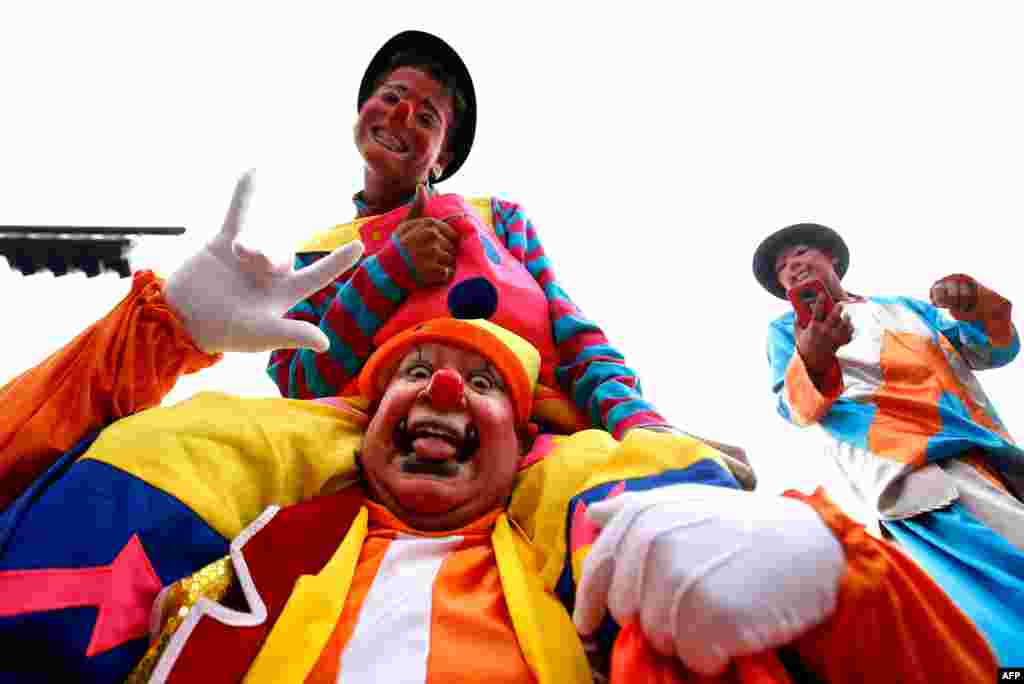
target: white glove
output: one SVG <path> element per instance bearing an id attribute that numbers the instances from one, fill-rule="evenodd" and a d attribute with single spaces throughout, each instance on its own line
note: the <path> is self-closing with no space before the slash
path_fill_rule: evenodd
<path id="1" fill-rule="evenodd" d="M 577 631 L 586 636 L 598 628 L 607 608 L 620 625 L 637 619 L 652 648 L 665 655 L 675 654 L 693 671 L 710 677 L 723 672 L 731 658 L 783 645 L 828 618 L 834 609 L 846 559 L 839 543 L 813 508 L 797 500 L 698 484 L 688 484 L 620 495 L 590 506 L 587 515 L 603 527 L 583 565 L 574 614 Z"/>
<path id="2" fill-rule="evenodd" d="M 262 252 L 249 249 L 236 242 L 251 187 L 251 177 L 247 173 L 237 183 L 229 210 L 221 229 L 206 246 L 190 258 L 169 277 L 164 289 L 165 299 L 182 320 L 188 332 L 198 347 L 208 353 L 227 351 L 257 352 L 286 348 L 310 348 L 322 353 L 329 348 L 328 338 L 317 326 L 307 322 L 283 319 L 284 313 L 295 304 L 327 285 L 358 261 L 363 251 L 362 242 L 355 241 L 337 249 L 317 262 L 295 272 L 291 264 L 274 265 Z"/>

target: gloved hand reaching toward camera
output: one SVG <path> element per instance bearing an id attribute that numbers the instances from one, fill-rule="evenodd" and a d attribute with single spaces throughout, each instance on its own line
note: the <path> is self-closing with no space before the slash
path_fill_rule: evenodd
<path id="1" fill-rule="evenodd" d="M 316 262 L 296 272 L 290 263 L 274 264 L 261 252 L 247 248 L 237 242 L 251 185 L 251 177 L 247 173 L 237 183 L 230 207 L 221 230 L 201 249 L 171 275 L 164 288 L 164 298 L 181 319 L 196 345 L 207 353 L 227 351 L 259 352 L 285 348 L 310 348 L 322 353 L 329 347 L 328 337 L 316 326 L 307 322 L 284 319 L 283 315 L 294 305 L 325 286 L 357 263 L 363 251 L 362 242 L 353 241 Z"/>
<path id="2" fill-rule="evenodd" d="M 577 631 L 586 636 L 598 628 L 607 609 L 621 626 L 637 619 L 652 647 L 661 654 L 678 656 L 690 670 L 709 676 L 721 673 L 733 658 L 784 645 L 828 618 L 834 610 L 846 563 L 841 545 L 813 508 L 798 500 L 691 483 L 623 494 L 590 506 L 587 515 L 603 527 L 583 565 L 574 614 Z"/>

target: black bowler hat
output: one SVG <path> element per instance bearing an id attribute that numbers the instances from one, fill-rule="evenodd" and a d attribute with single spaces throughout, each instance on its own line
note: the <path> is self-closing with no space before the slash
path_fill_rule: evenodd
<path id="1" fill-rule="evenodd" d="M 422 31 L 408 30 L 395 35 L 384 44 L 370 62 L 360 84 L 357 109 L 361 109 L 366 100 L 372 95 L 374 86 L 390 65 L 395 56 L 404 52 L 411 52 L 418 56 L 437 63 L 454 79 L 457 87 L 464 97 L 466 106 L 453 139 L 449 143 L 451 160 L 435 183 L 442 181 L 453 175 L 461 166 L 468 156 L 472 146 L 476 127 L 476 101 L 474 87 L 467 67 L 452 47 L 438 37 Z"/>
<path id="2" fill-rule="evenodd" d="M 753 262 L 753 269 L 756 279 L 768 292 L 782 299 L 786 299 L 786 291 L 779 282 L 775 268 L 776 261 L 780 253 L 787 248 L 799 244 L 816 247 L 827 251 L 837 262 L 835 270 L 841 280 L 849 267 L 849 250 L 842 238 L 836 231 L 823 225 L 812 223 L 799 223 L 780 229 L 763 240 L 754 253 Z"/>

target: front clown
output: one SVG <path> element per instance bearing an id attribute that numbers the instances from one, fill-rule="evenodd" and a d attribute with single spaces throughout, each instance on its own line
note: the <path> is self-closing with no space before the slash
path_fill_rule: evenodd
<path id="1" fill-rule="evenodd" d="M 136 681 L 190 681 L 200 676 L 209 681 L 234 681 L 247 672 L 249 681 L 355 682 L 360 675 L 378 681 L 590 681 L 590 667 L 567 611 L 537 578 L 537 548 L 558 547 L 555 536 L 535 548 L 509 517 L 508 508 L 522 465 L 544 459 L 529 450 L 536 428 L 528 423 L 540 360 L 536 348 L 518 336 L 485 320 L 433 319 L 396 335 L 376 352 L 360 377 L 360 388 L 373 413 L 355 457 L 355 480 L 336 493 L 280 510 L 272 506 L 234 540 L 231 557 L 162 593 L 156 613 L 165 616 L 163 632 L 132 677 Z M 216 605 L 187 598 L 196 582 L 214 576 Z M 592 448 L 606 450 L 614 442 L 593 430 Z M 288 560 L 262 551 L 287 548 Z M 537 446 L 548 452 L 550 437 Z"/>
<path id="2" fill-rule="evenodd" d="M 540 359 L 529 342 L 484 320 L 433 319 L 404 331 L 374 353 L 359 380 L 370 417 L 348 473 L 326 493 L 293 506 L 268 508 L 234 538 L 229 556 L 163 590 L 155 603 L 154 643 L 129 681 L 354 682 L 590 682 L 612 662 L 613 681 L 632 681 L 656 669 L 671 681 L 788 683 L 813 673 L 828 682 L 854 682 L 885 673 L 904 681 L 987 681 L 994 662 L 968 621 L 900 554 L 846 519 L 821 496 L 765 496 L 707 484 L 709 470 L 726 473 L 713 450 L 695 440 L 637 430 L 620 444 L 599 430 L 564 437 L 538 436 L 528 422 Z M 136 418 L 131 431 L 142 434 L 167 423 L 159 411 Z M 919 656 L 936 649 L 950 656 L 934 667 L 923 665 Z M 629 625 L 627 647 L 615 642 L 616 622 Z M 356 451 L 348 436 L 333 446 Z M 339 400 L 334 406 L 351 414 L 353 403 Z"/>
<path id="3" fill-rule="evenodd" d="M 437 319 L 393 338 L 376 354 L 361 382 L 364 395 L 380 401 L 359 454 L 369 493 L 411 527 L 427 531 L 450 530 L 468 524 L 476 518 L 502 506 L 511 495 L 519 463 L 525 451 L 531 389 L 535 382 L 540 359 L 535 349 L 519 337 L 483 320 Z M 489 352 L 486 357 L 475 349 Z"/>

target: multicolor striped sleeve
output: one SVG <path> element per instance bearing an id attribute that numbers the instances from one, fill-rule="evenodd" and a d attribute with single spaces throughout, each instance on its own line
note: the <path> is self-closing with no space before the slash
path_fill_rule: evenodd
<path id="1" fill-rule="evenodd" d="M 1011 319 L 1012 307 L 1010 301 L 978 283 L 979 300 L 974 317 L 955 316 L 924 302 L 908 298 L 897 298 L 900 302 L 917 313 L 935 330 L 944 335 L 957 350 L 972 369 L 981 370 L 1003 366 L 1011 362 L 1019 354 L 1020 342 L 1018 333 Z"/>
<path id="2" fill-rule="evenodd" d="M 623 355 L 610 344 L 602 330 L 575 305 L 558 282 L 534 227 L 517 204 L 493 197 L 492 204 L 495 232 L 515 258 L 522 262 L 544 291 L 548 303 L 553 332 L 560 360 L 556 372 L 557 382 L 569 395 L 580 410 L 589 415 L 593 425 L 605 429 L 619 439 L 631 428 L 653 425 L 666 425 L 667 421 L 643 398 L 637 374 L 626 365 Z"/>
<path id="3" fill-rule="evenodd" d="M 330 342 L 328 352 L 320 354 L 308 349 L 292 349 L 276 350 L 271 354 L 267 371 L 285 398 L 309 399 L 336 395 L 343 391 L 350 380 L 357 375 L 373 349 L 373 337 L 400 305 L 415 286 L 415 276 L 397 241 L 393 241 L 377 253 L 362 260 L 359 265 L 334 282 L 293 307 L 286 313 L 285 318 L 309 322 L 320 327 Z M 304 267 L 325 256 L 327 252 L 296 254 L 295 269 Z"/>
<path id="4" fill-rule="evenodd" d="M 820 387 L 813 380 L 796 349 L 793 331 L 794 313 L 788 312 L 770 324 L 768 339 L 768 357 L 772 378 L 772 389 L 777 397 L 777 411 L 786 420 L 800 427 L 805 427 L 816 423 L 827 414 L 842 391 L 842 373 L 836 361 Z"/>

